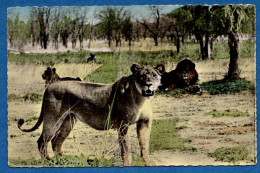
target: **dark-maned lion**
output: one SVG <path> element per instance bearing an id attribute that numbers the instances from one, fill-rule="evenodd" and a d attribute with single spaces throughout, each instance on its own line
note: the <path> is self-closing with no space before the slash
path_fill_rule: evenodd
<path id="1" fill-rule="evenodd" d="M 61 81 L 72 80 L 80 81 L 82 80 L 78 77 L 75 78 L 71 77 L 66 77 L 60 78 L 56 72 L 56 68 L 47 67 L 47 68 L 42 75 L 42 77 L 45 81 L 45 87 L 46 87 L 52 83 L 57 81 Z"/>
<path id="2" fill-rule="evenodd" d="M 25 132 L 30 132 L 36 130 L 41 124 L 43 121 L 43 128 L 42 133 L 38 141 L 38 148 L 42 157 L 44 158 L 48 158 L 47 149 L 48 142 L 53 138 L 60 128 L 71 129 L 66 127 L 69 124 L 66 118 L 68 115 L 72 115 L 96 129 L 101 130 L 107 130 L 107 120 L 111 118 L 111 128 L 118 130 L 119 142 L 121 149 L 121 158 L 122 156 L 124 166 L 130 166 L 129 151 L 130 147 L 128 146 L 127 135 L 129 125 L 136 123 L 137 125 L 137 134 L 140 146 L 142 156 L 147 166 L 155 165 L 155 163 L 149 159 L 147 144 L 145 137 L 146 131 L 150 132 L 152 113 L 151 100 L 154 96 L 156 90 L 160 84 L 161 74 L 163 73 L 161 65 L 154 68 L 150 66 L 140 66 L 134 63 L 131 67 L 132 74 L 128 76 L 124 76 L 120 78 L 113 84 L 101 84 L 73 81 L 59 81 L 49 85 L 44 94 L 41 113 L 36 125 L 30 129 L 21 129 L 24 120 L 18 120 L 18 128 Z M 107 118 L 109 114 L 111 117 Z M 61 139 L 55 139 L 59 141 Z"/>
<path id="3" fill-rule="evenodd" d="M 163 73 L 161 80 L 162 85 L 158 88 L 161 90 L 171 90 L 177 88 L 186 87 L 190 85 L 195 85 L 198 80 L 198 74 L 195 68 L 195 65 L 190 59 L 186 58 L 185 59 L 178 62 L 177 66 L 174 71 L 173 69 L 172 71 Z"/>

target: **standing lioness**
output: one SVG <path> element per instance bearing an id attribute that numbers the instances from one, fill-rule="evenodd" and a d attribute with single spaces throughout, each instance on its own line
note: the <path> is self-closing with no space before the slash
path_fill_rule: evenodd
<path id="1" fill-rule="evenodd" d="M 72 130 L 71 128 L 65 127 L 70 125 L 70 120 L 65 116 L 72 115 L 96 129 L 101 130 L 107 129 L 109 124 L 107 120 L 111 119 L 111 128 L 118 129 L 119 141 L 121 149 L 121 155 L 125 166 L 130 165 L 129 154 L 129 148 L 127 141 L 127 133 L 129 125 L 136 123 L 137 125 L 137 133 L 141 151 L 141 155 L 147 165 L 154 165 L 154 162 L 149 159 L 145 136 L 147 128 L 150 132 L 152 113 L 152 107 L 149 99 L 153 97 L 157 88 L 160 84 L 161 75 L 164 71 L 163 65 L 159 65 L 155 68 L 148 66 L 140 66 L 134 63 L 131 68 L 132 75 L 122 77 L 112 84 L 99 84 L 74 81 L 68 81 L 56 82 L 50 85 L 45 91 L 43 100 L 41 113 L 38 121 L 32 129 L 21 129 L 21 127 L 24 121 L 19 119 L 18 126 L 23 132 L 29 132 L 33 131 L 39 127 L 43 120 L 43 130 L 38 142 L 38 148 L 42 157 L 44 158 L 48 158 L 47 149 L 47 145 L 50 140 L 56 136 L 57 144 L 57 148 L 60 148 L 63 141 L 69 133 L 57 135 L 66 129 Z"/>

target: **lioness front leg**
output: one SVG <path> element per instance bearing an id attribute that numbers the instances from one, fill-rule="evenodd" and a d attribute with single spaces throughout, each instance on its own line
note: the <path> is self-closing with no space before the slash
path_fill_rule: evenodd
<path id="1" fill-rule="evenodd" d="M 155 162 L 149 159 L 148 148 L 149 150 L 149 140 L 146 140 L 146 132 L 148 133 L 147 135 L 150 136 L 151 124 L 152 123 L 151 120 L 142 119 L 137 122 L 137 134 L 141 151 L 141 157 L 144 159 L 146 166 L 155 166 Z"/>
<path id="2" fill-rule="evenodd" d="M 121 127 L 118 132 L 118 137 L 119 143 L 121 150 L 121 155 L 123 162 L 123 166 L 130 166 L 131 164 L 129 147 L 128 141 L 129 142 L 127 133 L 128 131 L 128 124 L 127 126 Z"/>

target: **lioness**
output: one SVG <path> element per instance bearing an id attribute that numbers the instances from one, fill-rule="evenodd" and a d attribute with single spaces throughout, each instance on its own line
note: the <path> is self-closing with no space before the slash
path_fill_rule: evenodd
<path id="1" fill-rule="evenodd" d="M 121 155 L 124 166 L 130 166 L 129 152 L 129 148 L 127 140 L 127 134 L 129 125 L 136 123 L 137 125 L 137 134 L 140 146 L 142 156 L 147 166 L 155 165 L 155 163 L 149 159 L 148 150 L 145 137 L 146 131 L 150 132 L 152 113 L 151 102 L 151 98 L 153 98 L 156 90 L 160 84 L 160 80 L 164 69 L 163 65 L 159 65 L 154 68 L 150 66 L 140 66 L 134 63 L 131 67 L 132 74 L 128 76 L 124 76 L 120 78 L 113 84 L 101 84 L 73 81 L 59 81 L 49 85 L 44 94 L 41 113 L 36 125 L 30 129 L 20 129 L 25 120 L 21 119 L 18 122 L 18 128 L 25 132 L 30 132 L 35 130 L 40 126 L 43 120 L 43 128 L 42 133 L 38 141 L 38 148 L 42 157 L 44 158 L 48 158 L 47 149 L 47 144 L 56 134 L 60 128 L 66 129 L 66 126 L 70 125 L 66 116 L 73 115 L 83 122 L 98 130 L 104 130 L 108 128 L 118 129 L 119 142 L 121 149 Z M 112 119 L 110 123 L 106 123 L 108 119 Z M 56 137 L 59 138 L 60 134 Z"/>
<path id="2" fill-rule="evenodd" d="M 52 83 L 57 81 L 61 81 L 72 80 L 80 81 L 82 80 L 78 77 L 75 78 L 71 77 L 64 77 L 60 78 L 56 72 L 56 68 L 47 67 L 47 68 L 42 75 L 42 77 L 45 81 L 45 88 Z"/>

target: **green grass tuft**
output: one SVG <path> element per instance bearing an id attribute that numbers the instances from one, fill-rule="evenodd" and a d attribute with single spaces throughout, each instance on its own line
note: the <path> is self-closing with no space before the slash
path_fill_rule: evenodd
<path id="1" fill-rule="evenodd" d="M 11 101 L 11 100 L 24 99 L 22 97 L 17 95 L 13 93 L 12 94 L 8 94 L 8 100 Z"/>
<path id="2" fill-rule="evenodd" d="M 22 97 L 26 102 L 28 100 L 37 102 L 39 101 L 43 101 L 42 100 L 43 95 L 42 94 L 32 93 L 28 93 Z"/>
<path id="3" fill-rule="evenodd" d="M 188 143 L 193 142 L 190 139 L 182 138 L 181 135 L 177 133 L 179 129 L 180 130 L 186 128 L 186 126 L 183 126 L 177 127 L 176 124 L 179 120 L 178 118 L 170 118 L 172 119 L 167 119 L 153 120 L 153 123 L 151 132 L 150 147 L 150 151 L 152 152 L 160 150 L 172 150 L 191 151 L 196 151 L 196 148 L 192 147 L 186 147 L 184 143 Z"/>
<path id="4" fill-rule="evenodd" d="M 42 101 L 43 96 L 42 94 L 32 93 L 28 93 L 23 96 L 19 96 L 13 93 L 9 94 L 8 95 L 8 101 L 15 100 L 20 100 L 29 101 L 27 100 L 32 101 L 36 101 L 34 102 Z"/>
<path id="5" fill-rule="evenodd" d="M 242 112 L 235 110 L 227 110 L 223 111 L 213 110 L 214 111 L 207 112 L 206 115 L 212 115 L 213 117 L 217 117 L 230 116 L 234 117 L 245 116 L 249 116 L 251 115 L 247 112 Z"/>
<path id="6" fill-rule="evenodd" d="M 227 94 L 236 93 L 245 90 L 255 90 L 255 89 L 254 85 L 250 83 L 250 82 L 243 79 L 238 80 L 232 81 L 218 80 L 207 82 L 203 82 L 201 85 L 201 89 L 206 90 L 209 94 L 213 95 L 218 94 Z"/>
<path id="7" fill-rule="evenodd" d="M 248 150 L 243 146 L 239 146 L 235 147 L 224 147 L 218 148 L 215 152 L 211 153 L 208 153 L 208 156 L 213 157 L 214 157 L 219 161 L 232 162 L 234 163 L 239 161 L 244 160 L 252 161 L 253 160 L 248 157 Z"/>

